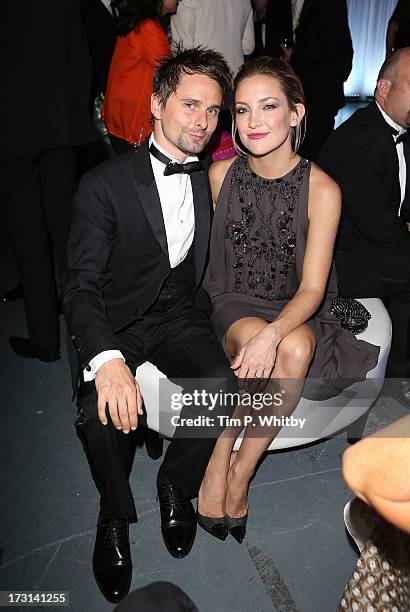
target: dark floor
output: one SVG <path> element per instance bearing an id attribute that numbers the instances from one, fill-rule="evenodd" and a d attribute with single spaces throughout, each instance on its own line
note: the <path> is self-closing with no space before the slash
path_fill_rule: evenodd
<path id="1" fill-rule="evenodd" d="M 345 433 L 337 437 L 302 449 L 269 454 L 259 469 L 250 491 L 250 521 L 246 542 L 241 547 L 231 537 L 223 544 L 199 529 L 192 553 L 183 560 L 175 560 L 167 552 L 161 538 L 159 510 L 156 502 L 155 479 L 158 463 L 148 459 L 142 449 L 137 453 L 132 478 L 140 522 L 131 528 L 134 569 L 132 589 L 157 580 L 169 580 L 186 590 L 202 612 L 267 612 L 331 612 L 336 609 L 346 581 L 355 564 L 356 556 L 345 534 L 342 510 L 350 496 L 341 477 L 341 456 L 347 445 Z M 8 348 L 8 335 L 26 335 L 22 302 L 10 304 L 0 304 L 0 354 L 2 427 L 0 436 L 0 475 L 1 483 L 0 544 L 1 551 L 0 590 L 37 590 L 70 591 L 70 611 L 102 612 L 114 608 L 102 598 L 93 578 L 90 561 L 93 547 L 98 500 L 83 454 L 72 425 L 75 411 L 71 399 L 67 357 L 54 364 L 25 361 L 14 356 Z M 407 409 L 387 395 L 383 395 L 370 415 L 368 429 L 375 429 L 407 413 Z M 14 261 L 4 236 L 0 233 L 0 293 L 17 282 Z"/>

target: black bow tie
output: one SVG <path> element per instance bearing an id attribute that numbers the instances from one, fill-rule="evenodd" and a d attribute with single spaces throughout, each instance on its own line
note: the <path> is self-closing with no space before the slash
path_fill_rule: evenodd
<path id="1" fill-rule="evenodd" d="M 409 135 L 409 130 L 407 130 L 398 135 L 399 134 L 398 130 L 392 127 L 391 130 L 394 136 L 396 137 L 395 142 L 396 146 L 402 142 L 406 141 L 408 139 Z"/>
<path id="2" fill-rule="evenodd" d="M 202 164 L 198 161 L 190 162 L 183 164 L 178 163 L 174 162 L 168 157 L 158 150 L 152 142 L 149 149 L 150 154 L 152 155 L 161 162 L 165 164 L 164 175 L 165 176 L 182 173 L 186 174 L 190 174 L 194 172 L 203 170 Z"/>

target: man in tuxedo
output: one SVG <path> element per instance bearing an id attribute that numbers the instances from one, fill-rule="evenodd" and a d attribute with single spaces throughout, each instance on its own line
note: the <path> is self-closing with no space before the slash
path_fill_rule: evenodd
<path id="1" fill-rule="evenodd" d="M 206 391 L 237 391 L 236 379 L 204 311 L 210 307 L 209 297 L 200 287 L 207 256 L 211 209 L 210 192 L 206 176 L 196 155 L 202 151 L 216 127 L 223 96 L 230 88 L 230 72 L 222 56 L 214 51 L 196 48 L 180 51 L 163 60 L 154 79 L 151 106 L 154 128 L 151 138 L 134 152 L 128 152 L 94 169 L 83 177 L 75 199 L 73 220 L 68 249 L 68 279 L 63 298 L 64 310 L 80 364 L 79 415 L 75 426 L 85 449 L 93 477 L 101 496 L 101 503 L 93 561 L 94 575 L 103 593 L 111 601 L 117 601 L 128 592 L 132 570 L 127 523 L 136 521 L 136 513 L 128 480 L 135 451 L 137 423 L 144 422 L 141 393 L 134 377 L 137 366 L 148 359 L 169 377 L 184 386 L 180 379 L 209 379 L 198 383 Z M 187 429 L 171 440 L 158 474 L 157 483 L 163 538 L 170 553 L 178 559 L 188 554 L 195 538 L 196 518 L 190 499 L 197 495 L 219 429 L 208 432 L 208 437 L 198 437 L 195 428 Z"/>
<path id="2" fill-rule="evenodd" d="M 343 201 L 342 216 L 335 256 L 341 295 L 355 297 L 381 297 L 386 301 L 393 325 L 393 338 L 387 374 L 393 377 L 405 377 L 409 314 L 410 310 L 410 234 L 408 230 L 410 218 L 409 179 L 409 165 L 407 131 L 410 126 L 410 47 L 394 53 L 383 65 L 380 71 L 375 92 L 375 100 L 365 108 L 359 110 L 335 131 L 326 143 L 319 157 L 318 164 L 337 181 L 342 189 Z"/>
<path id="3" fill-rule="evenodd" d="M 11 337 L 9 341 L 12 350 L 21 357 L 52 361 L 59 359 L 60 338 L 59 313 L 53 255 L 53 250 L 56 255 L 60 272 L 66 268 L 66 249 L 72 209 L 72 199 L 77 183 L 77 155 L 79 146 L 95 140 L 96 136 L 89 115 L 89 96 L 91 81 L 91 64 L 78 0 L 45 0 L 41 2 L 6 0 L 2 4 L 2 16 L 0 20 L 0 38 L 2 45 L 0 56 L 0 71 L 3 79 L 0 94 L 0 213 L 15 252 L 22 286 L 29 338 Z M 9 292 L 0 299 L 6 302 L 17 294 Z"/>
<path id="4" fill-rule="evenodd" d="M 283 56 L 292 66 L 302 82 L 305 94 L 307 111 L 306 120 L 306 137 L 300 153 L 310 159 L 316 160 L 320 149 L 329 134 L 333 131 L 335 117 L 344 104 L 343 84 L 349 76 L 352 66 L 353 50 L 349 27 L 346 0 L 269 0 L 266 15 L 266 53 L 275 57 Z"/>

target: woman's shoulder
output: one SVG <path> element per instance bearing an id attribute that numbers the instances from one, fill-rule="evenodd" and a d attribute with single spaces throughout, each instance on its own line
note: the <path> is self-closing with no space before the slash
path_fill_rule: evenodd
<path id="1" fill-rule="evenodd" d="M 219 180 L 223 181 L 229 169 L 238 157 L 238 156 L 231 157 L 233 158 L 214 161 L 209 168 L 209 175 L 210 179 Z"/>
<path id="2" fill-rule="evenodd" d="M 220 190 L 229 169 L 239 156 L 235 156 L 232 158 L 221 160 L 216 161 L 212 163 L 209 169 L 209 177 L 214 205 L 215 205 L 219 195 Z"/>
<path id="3" fill-rule="evenodd" d="M 168 41 L 165 33 L 160 23 L 153 19 L 145 19 L 125 37 L 129 47 L 134 48 L 138 54 L 144 57 L 148 63 L 156 63 L 158 57 L 167 55 L 170 51 Z"/>
<path id="4" fill-rule="evenodd" d="M 161 25 L 157 20 L 148 18 L 146 19 L 145 19 L 140 22 L 139 29 L 146 31 L 156 32 L 159 31 L 163 32 L 163 29 Z"/>
<path id="5" fill-rule="evenodd" d="M 130 32 L 131 37 L 143 38 L 150 37 L 155 38 L 166 39 L 166 35 L 162 26 L 159 22 L 153 19 L 144 19 L 135 29 Z"/>
<path id="6" fill-rule="evenodd" d="M 309 186 L 310 193 L 316 197 L 326 200 L 330 197 L 340 197 L 340 188 L 337 182 L 312 161 L 311 164 L 311 168 Z"/>
<path id="7" fill-rule="evenodd" d="M 309 183 L 308 215 L 310 220 L 314 218 L 320 220 L 324 218 L 332 217 L 339 218 L 341 213 L 341 191 L 338 184 L 318 166 L 312 162 Z"/>

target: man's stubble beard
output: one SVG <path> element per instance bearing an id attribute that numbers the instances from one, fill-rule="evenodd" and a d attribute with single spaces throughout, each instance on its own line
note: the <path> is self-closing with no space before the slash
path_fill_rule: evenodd
<path id="1" fill-rule="evenodd" d="M 181 151 L 187 155 L 195 155 L 202 152 L 208 143 L 212 135 L 209 133 L 205 134 L 203 141 L 199 143 L 195 143 L 189 142 L 184 138 L 184 132 L 181 132 L 177 138 L 176 142 L 174 143 L 178 148 Z"/>

